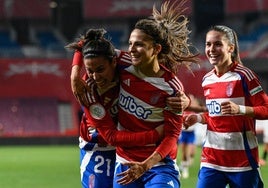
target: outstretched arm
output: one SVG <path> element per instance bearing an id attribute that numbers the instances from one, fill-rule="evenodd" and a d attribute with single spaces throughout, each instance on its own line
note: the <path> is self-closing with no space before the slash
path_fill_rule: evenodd
<path id="1" fill-rule="evenodd" d="M 108 143 L 114 146 L 122 146 L 126 147 L 139 146 L 143 146 L 149 144 L 154 144 L 160 140 L 161 138 L 161 132 L 163 132 L 160 128 L 147 131 L 137 132 L 132 132 L 125 130 L 117 130 L 116 126 L 113 121 L 110 115 L 103 106 L 99 103 L 94 103 L 90 104 L 89 110 L 85 109 L 86 116 L 91 120 L 91 124 L 95 126 L 101 135 L 105 140 Z"/>

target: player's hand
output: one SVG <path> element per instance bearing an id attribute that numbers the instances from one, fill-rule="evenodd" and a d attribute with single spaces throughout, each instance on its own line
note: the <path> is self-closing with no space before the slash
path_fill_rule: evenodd
<path id="1" fill-rule="evenodd" d="M 129 166 L 129 169 L 121 173 L 117 174 L 117 176 L 121 176 L 121 177 L 117 182 L 122 185 L 125 185 L 133 182 L 143 175 L 147 170 L 144 164 L 140 162 L 128 162 L 130 163 L 125 163 L 123 164 Z"/>
<path id="2" fill-rule="evenodd" d="M 226 101 L 228 102 L 222 102 L 221 105 L 221 112 L 223 115 L 227 115 L 238 114 L 240 113 L 239 106 L 236 104 L 230 101 Z"/>
<path id="3" fill-rule="evenodd" d="M 162 140 L 164 137 L 164 124 L 163 124 L 159 125 L 159 126 L 155 128 L 159 135 L 159 139 Z"/>
<path id="4" fill-rule="evenodd" d="M 72 91 L 78 102 L 82 105 L 86 107 L 90 106 L 89 105 L 89 102 L 86 96 L 86 92 L 88 88 L 87 87 L 85 81 L 80 78 L 73 78 L 75 79 L 71 79 L 71 85 Z"/>
<path id="5" fill-rule="evenodd" d="M 183 118 L 184 122 L 183 123 L 184 128 L 187 129 L 191 126 L 195 124 L 196 122 L 197 124 L 197 115 L 195 114 L 186 114 L 188 115 L 184 115 Z"/>
<path id="6" fill-rule="evenodd" d="M 168 97 L 166 101 L 167 105 L 170 109 L 172 109 L 173 112 L 180 113 L 178 112 L 182 113 L 190 104 L 190 100 L 188 96 L 187 98 L 187 96 L 183 91 L 179 91 L 176 95 L 175 97 Z"/>

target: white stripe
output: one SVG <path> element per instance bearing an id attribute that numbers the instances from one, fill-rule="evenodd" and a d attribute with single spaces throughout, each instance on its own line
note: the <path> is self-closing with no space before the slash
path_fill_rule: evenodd
<path id="1" fill-rule="evenodd" d="M 95 142 L 94 148 L 93 146 L 92 150 L 87 150 L 90 151 L 108 151 L 115 150 L 115 147 L 110 145 L 108 145 L 104 147 L 99 147 L 97 142 L 96 144 Z M 85 147 L 88 142 L 86 141 L 81 137 L 79 137 L 79 148 L 82 149 Z"/>
<path id="2" fill-rule="evenodd" d="M 131 162 L 126 159 L 122 157 L 117 154 L 116 155 L 116 162 L 119 163 L 126 163 Z M 160 165 L 164 165 L 167 163 L 161 162 L 159 162 L 152 167 L 162 166 Z M 174 168 L 177 169 L 178 169 L 177 166 L 178 165 L 174 165 Z M 173 160 L 175 162 L 173 163 L 176 164 L 176 160 L 177 159 Z"/>
<path id="3" fill-rule="evenodd" d="M 243 66 L 239 65 L 235 68 L 235 72 L 236 71 L 243 73 L 243 75 L 245 75 L 249 81 L 250 81 L 255 78 L 255 76 L 251 70 Z"/>
<path id="4" fill-rule="evenodd" d="M 80 168 L 81 180 L 82 181 L 84 173 L 86 170 L 86 168 L 93 154 L 93 152 L 91 151 L 87 151 L 83 158 L 81 162 Z"/>
<path id="5" fill-rule="evenodd" d="M 224 76 L 219 77 L 214 74 L 209 75 L 211 76 L 203 77 L 206 79 L 203 79 L 202 85 L 203 87 L 210 84 L 214 84 L 220 82 L 229 82 L 234 81 L 241 80 L 241 76 L 236 72 L 228 72 L 223 75 Z"/>
<path id="6" fill-rule="evenodd" d="M 202 167 L 206 167 L 219 170 L 219 171 L 232 172 L 242 172 L 252 170 L 252 167 L 251 166 L 243 167 L 229 167 L 221 166 L 209 163 L 203 162 L 202 161 L 200 166 Z"/>
<path id="7" fill-rule="evenodd" d="M 241 132 L 226 133 L 222 133 L 210 131 L 208 129 L 207 134 L 207 138 L 205 142 L 204 147 L 212 148 L 222 150 L 245 150 L 243 140 L 243 136 Z M 250 149 L 255 148 L 258 146 L 256 137 L 255 136 L 253 132 L 247 130 L 246 135 Z"/>
<path id="8" fill-rule="evenodd" d="M 171 85 L 178 90 L 182 90 L 183 92 L 183 88 L 184 89 L 182 85 L 179 81 L 175 79 L 172 79 L 168 81 L 170 84 Z"/>

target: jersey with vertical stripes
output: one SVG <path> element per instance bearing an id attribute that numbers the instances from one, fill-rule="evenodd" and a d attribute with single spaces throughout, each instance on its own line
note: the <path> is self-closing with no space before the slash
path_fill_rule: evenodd
<path id="1" fill-rule="evenodd" d="M 254 106 L 254 110 L 259 111 L 262 109 L 257 116 L 263 117 L 267 116 L 268 103 L 267 96 L 263 90 L 257 77 L 254 72 L 240 64 L 235 63 L 230 70 L 221 76 L 217 76 L 214 69 L 206 74 L 203 78 L 202 85 L 204 91 L 204 95 L 206 99 L 206 104 L 208 111 L 206 115 L 207 127 L 207 138 L 203 147 L 201 161 L 201 166 L 212 168 L 223 171 L 234 172 L 238 172 L 250 170 L 253 168 L 253 164 L 258 162 L 258 146 L 255 129 L 255 120 L 252 118 L 241 114 L 235 115 L 222 115 L 220 103 L 227 101 L 231 101 L 239 105 L 250 106 Z"/>

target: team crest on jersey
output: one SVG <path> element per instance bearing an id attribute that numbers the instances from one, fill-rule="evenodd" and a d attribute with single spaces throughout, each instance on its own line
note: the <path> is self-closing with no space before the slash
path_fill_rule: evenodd
<path id="1" fill-rule="evenodd" d="M 150 100 L 151 104 L 155 104 L 159 101 L 160 95 L 161 94 L 156 94 L 152 96 L 151 96 Z"/>
<path id="2" fill-rule="evenodd" d="M 103 106 L 99 104 L 94 104 L 90 106 L 89 110 L 92 117 L 96 119 L 102 119 L 105 115 L 106 114 L 105 110 Z"/>
<path id="3" fill-rule="evenodd" d="M 232 94 L 233 92 L 233 82 L 232 84 L 231 82 L 227 84 L 226 90 L 226 94 L 229 98 Z"/>

